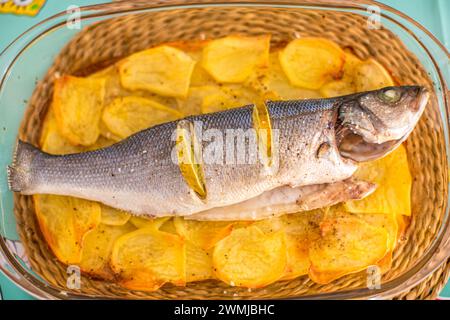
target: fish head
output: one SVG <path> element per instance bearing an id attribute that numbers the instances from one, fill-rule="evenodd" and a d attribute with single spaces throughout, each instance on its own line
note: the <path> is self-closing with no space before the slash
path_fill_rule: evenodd
<path id="1" fill-rule="evenodd" d="M 396 86 L 343 97 L 338 113 L 337 128 L 337 141 L 341 155 L 356 161 L 367 161 L 379 158 L 393 150 L 406 139 L 417 123 L 424 110 L 429 98 L 429 93 L 427 89 L 421 86 Z"/>

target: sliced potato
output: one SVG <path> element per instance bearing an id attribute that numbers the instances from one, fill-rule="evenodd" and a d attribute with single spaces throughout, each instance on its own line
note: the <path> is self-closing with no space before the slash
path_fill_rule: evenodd
<path id="1" fill-rule="evenodd" d="M 373 226 L 364 221 L 360 218 L 348 215 L 348 216 L 325 218 L 321 224 L 321 238 L 313 242 L 309 250 L 309 257 L 311 262 L 311 266 L 309 270 L 309 276 L 313 281 L 321 284 L 325 284 L 347 274 L 361 271 L 371 265 L 375 265 L 379 261 L 389 252 L 389 238 L 385 229 Z"/>
<path id="2" fill-rule="evenodd" d="M 341 79 L 332 81 L 327 83 L 321 87 L 320 92 L 324 97 L 334 97 L 346 95 L 351 94 L 357 92 L 355 80 L 358 66 L 363 62 L 350 52 L 345 52 L 345 63 L 343 69 L 343 75 Z"/>
<path id="3" fill-rule="evenodd" d="M 171 218 L 170 217 L 152 218 L 145 218 L 133 216 L 132 218 L 131 216 L 130 222 L 137 228 L 153 228 L 157 230 L 167 221 Z"/>
<path id="4" fill-rule="evenodd" d="M 186 97 L 190 81 L 195 62 L 189 55 L 178 49 L 168 46 L 163 45 L 133 54 L 118 63 L 118 67 L 120 75 L 121 83 L 125 88 L 133 90 L 141 89 L 156 93 L 164 96 L 179 97 Z"/>
<path id="5" fill-rule="evenodd" d="M 337 44 L 329 40 L 321 38 L 307 37 L 293 40 L 280 52 L 279 57 L 282 68 L 292 85 L 309 89 L 318 89 L 327 81 L 340 76 L 345 59 L 345 53 Z"/>
<path id="6" fill-rule="evenodd" d="M 264 100 L 283 100 L 306 99 L 322 98 L 321 94 L 316 90 L 301 88 L 292 85 L 282 69 L 279 58 L 279 51 L 270 53 L 268 67 L 259 67 L 254 74 L 247 80 L 246 84 L 261 93 Z"/>
<path id="7" fill-rule="evenodd" d="M 83 152 L 84 148 L 80 146 L 76 146 L 72 144 L 65 138 L 59 133 L 58 126 L 54 113 L 53 108 L 50 108 L 45 118 L 42 129 L 40 139 L 40 146 L 42 150 L 50 154 L 59 155 L 75 153 Z"/>
<path id="8" fill-rule="evenodd" d="M 233 286 L 241 286 L 251 288 L 259 288 L 278 280 L 284 273 L 286 265 L 286 252 L 285 235 L 283 231 L 268 233 L 263 233 L 258 227 L 250 225 L 249 227 L 234 229 L 231 234 L 217 243 L 214 249 L 213 256 L 213 263 L 215 274 L 217 278 Z"/>
<path id="9" fill-rule="evenodd" d="M 108 225 L 101 223 L 93 230 L 87 233 L 83 241 L 82 252 L 82 258 L 79 265 L 82 271 L 90 275 L 103 278 L 104 279 L 113 280 L 114 275 L 109 265 L 112 250 L 115 240 L 121 236 L 136 230 L 131 224 L 127 224 L 116 226 Z"/>
<path id="10" fill-rule="evenodd" d="M 131 217 L 132 216 L 128 213 L 124 211 L 110 207 L 105 205 L 101 205 L 101 221 L 103 224 L 115 226 L 119 226 L 123 225 L 127 223 Z"/>
<path id="11" fill-rule="evenodd" d="M 204 221 L 186 220 L 180 217 L 176 217 L 174 220 L 174 223 L 177 233 L 185 238 L 194 244 L 206 250 L 211 248 L 219 241 L 225 237 L 230 234 L 233 228 L 233 223 L 226 221 Z"/>
<path id="12" fill-rule="evenodd" d="M 179 236 L 149 228 L 143 228 L 124 235 L 117 239 L 113 247 L 111 258 L 111 266 L 114 272 L 118 274 L 120 279 L 119 283 L 123 286 L 129 289 L 152 291 L 158 288 L 165 283 L 169 282 L 179 285 L 183 285 L 186 279 L 185 270 L 185 245 L 183 240 Z"/>
<path id="13" fill-rule="evenodd" d="M 96 141 L 100 134 L 99 124 L 104 101 L 105 79 L 87 78 L 80 78 L 66 75 L 56 79 L 54 84 L 53 105 L 60 134 L 73 144 L 87 146 L 92 145 Z"/>
<path id="14" fill-rule="evenodd" d="M 371 162 L 361 163 L 359 169 L 354 173 L 355 178 L 376 183 L 378 187 L 371 195 L 361 200 L 354 200 L 345 203 L 345 207 L 347 211 L 355 213 L 378 213 L 411 215 L 411 194 L 412 178 L 409 169 L 407 158 L 406 148 L 402 145 L 385 157 Z"/>
<path id="15" fill-rule="evenodd" d="M 62 262 L 68 264 L 78 264 L 81 260 L 81 254 L 83 239 L 88 232 L 98 226 L 101 220 L 101 209 L 98 203 L 71 197 L 52 195 L 34 195 L 34 204 L 38 222 L 43 235 L 54 254 Z"/>
<path id="16" fill-rule="evenodd" d="M 182 116 L 179 112 L 171 108 L 167 107 L 149 99 L 135 96 L 126 97 L 114 99 L 112 103 L 105 107 L 103 112 L 102 119 L 108 129 L 116 136 L 123 139 L 135 133 L 158 124 L 175 120 Z"/>
<path id="17" fill-rule="evenodd" d="M 219 39 L 211 41 L 203 48 L 202 65 L 216 81 L 227 83 L 240 83 L 245 81 L 254 71 L 256 67 L 263 65 L 267 65 L 268 61 L 270 42 L 270 35 L 266 35 L 257 37 L 229 36 Z"/>
<path id="18" fill-rule="evenodd" d="M 86 148 L 88 151 L 96 150 L 108 147 L 115 143 L 116 143 L 116 141 L 105 137 L 102 134 L 94 144 Z"/>
<path id="19" fill-rule="evenodd" d="M 186 241 L 186 282 L 200 281 L 213 278 L 212 252 L 212 250 L 206 250 L 196 245 L 189 241 Z"/>
<path id="20" fill-rule="evenodd" d="M 311 243 L 320 237 L 320 230 L 319 225 L 323 217 L 323 212 L 320 210 L 313 210 L 313 211 L 291 214 L 282 216 L 281 219 L 286 236 L 287 262 L 287 266 L 284 274 L 281 280 L 287 280 L 295 278 L 299 276 L 308 274 L 308 271 L 310 267 L 309 255 L 308 253 Z"/>
<path id="21" fill-rule="evenodd" d="M 374 90 L 389 86 L 393 86 L 394 82 L 392 78 L 386 69 L 378 62 L 374 59 L 370 58 L 359 65 L 358 65 L 356 69 L 355 80 L 355 84 L 357 92 L 367 91 Z"/>

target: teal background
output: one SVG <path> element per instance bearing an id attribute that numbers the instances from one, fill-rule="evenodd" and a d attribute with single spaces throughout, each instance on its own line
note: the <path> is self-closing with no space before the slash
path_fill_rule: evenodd
<path id="1" fill-rule="evenodd" d="M 448 49 L 450 46 L 450 0 L 382 0 L 382 2 L 395 8 L 410 16 L 424 26 L 436 36 Z M 23 32 L 38 22 L 58 12 L 65 11 L 68 6 L 73 4 L 81 6 L 85 5 L 109 2 L 108 0 L 47 0 L 43 8 L 35 17 L 21 16 L 10 14 L 0 14 L 0 52 L 12 41 Z M 33 299 L 30 296 L 18 288 L 7 279 L 4 275 L 0 273 L 0 299 Z M 440 294 L 443 299 L 450 299 L 450 281 Z"/>

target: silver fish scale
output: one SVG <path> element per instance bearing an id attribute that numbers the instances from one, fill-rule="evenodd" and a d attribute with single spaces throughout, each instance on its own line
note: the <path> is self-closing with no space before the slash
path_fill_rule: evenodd
<path id="1" fill-rule="evenodd" d="M 339 156 L 334 141 L 334 127 L 330 126 L 334 110 L 330 101 L 314 100 L 316 102 L 269 102 L 268 107 L 273 129 L 278 131 L 279 140 L 278 149 L 279 169 L 269 174 L 259 160 L 250 164 L 203 163 L 207 194 L 205 201 L 200 200 L 184 180 L 177 164 L 173 162 L 171 157 L 175 144 L 172 138 L 178 122 L 176 121 L 156 126 L 138 133 L 121 142 L 101 150 L 65 156 L 52 156 L 41 154 L 34 159 L 32 166 L 33 181 L 29 190 L 23 193 L 44 193 L 70 195 L 96 201 L 140 215 L 151 215 L 158 216 L 178 214 L 190 214 L 246 200 L 279 186 L 287 184 L 304 185 L 312 183 L 322 183 L 338 181 L 351 176 L 356 168 L 354 164 L 346 162 Z M 192 122 L 199 121 L 203 124 L 203 131 L 214 129 L 225 137 L 233 129 L 247 130 L 253 128 L 252 117 L 253 105 L 227 111 L 190 117 L 184 119 Z M 333 146 L 329 152 L 319 159 L 316 155 L 318 148 L 325 140 Z M 209 146 L 210 142 L 202 141 L 203 150 Z M 238 147 L 237 140 L 230 143 L 236 149 Z M 243 146 L 249 149 L 250 143 L 247 139 Z M 225 144 L 222 149 L 225 156 L 228 151 Z M 249 159 L 250 155 L 246 155 L 244 163 Z M 236 157 L 242 150 L 236 150 Z"/>

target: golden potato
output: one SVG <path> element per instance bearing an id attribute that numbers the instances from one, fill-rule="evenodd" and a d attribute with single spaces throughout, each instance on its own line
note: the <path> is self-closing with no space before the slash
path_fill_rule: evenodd
<path id="1" fill-rule="evenodd" d="M 81 78 L 70 76 L 63 76 L 55 80 L 54 87 L 53 102 L 53 106 L 59 130 L 62 136 L 73 144 L 87 146 L 92 145 L 96 141 L 100 134 L 99 124 L 104 101 L 105 79 L 85 78 Z"/>
<path id="2" fill-rule="evenodd" d="M 233 36 L 229 36 L 219 39 L 213 40 L 207 43 L 203 50 L 202 61 L 202 65 L 216 81 L 227 83 L 240 83 L 245 81 L 254 71 L 256 67 L 263 65 L 267 65 L 270 45 L 270 35 L 265 35 L 256 37 Z"/>
<path id="3" fill-rule="evenodd" d="M 79 265 L 81 270 L 86 273 L 93 276 L 102 278 L 104 279 L 113 280 L 114 275 L 109 265 L 112 250 L 115 240 L 121 236 L 136 230 L 131 224 L 127 223 L 123 225 L 108 225 L 101 223 L 93 230 L 87 233 L 83 241 L 82 250 L 82 258 Z"/>
<path id="4" fill-rule="evenodd" d="M 48 111 L 44 121 L 41 133 L 40 140 L 40 146 L 42 150 L 50 154 L 59 155 L 75 153 L 83 152 L 84 148 L 80 146 L 76 146 L 72 144 L 65 138 L 59 133 L 58 126 L 54 112 L 52 106 Z"/>
<path id="5" fill-rule="evenodd" d="M 187 241 L 185 246 L 186 250 L 186 282 L 200 281 L 213 278 L 212 250 L 213 249 L 206 250 L 196 245 L 189 241 Z"/>
<path id="6" fill-rule="evenodd" d="M 130 222 L 137 228 L 153 228 L 157 230 L 167 221 L 171 218 L 170 217 L 152 218 L 145 218 L 135 216 L 131 217 Z"/>
<path id="7" fill-rule="evenodd" d="M 310 38 L 306 37 L 291 41 L 279 54 L 280 63 L 283 70 L 292 85 L 309 89 L 318 89 L 327 81 L 339 76 L 345 61 L 345 53 L 337 44 L 329 40 L 321 38 Z"/>
<path id="8" fill-rule="evenodd" d="M 167 107 L 149 99 L 135 96 L 130 96 L 126 97 L 114 99 L 112 103 L 106 106 L 103 112 L 102 119 L 109 131 L 119 138 L 123 139 L 135 133 L 153 126 L 178 119 L 182 116 L 179 112 L 171 108 Z"/>
<path id="9" fill-rule="evenodd" d="M 378 187 L 372 194 L 361 200 L 354 200 L 345 203 L 345 207 L 347 211 L 355 213 L 378 213 L 411 215 L 411 194 L 412 178 L 409 169 L 406 150 L 404 146 L 402 145 L 385 157 L 377 160 L 364 163 L 361 163 L 354 175 L 355 178 L 376 183 Z"/>
<path id="10" fill-rule="evenodd" d="M 118 63 L 118 67 L 122 86 L 128 89 L 134 90 L 141 89 L 156 93 L 164 96 L 179 97 L 184 97 L 187 95 L 191 77 L 195 62 L 189 55 L 178 49 L 168 46 L 163 45 L 157 47 L 142 51 L 131 55 Z"/>
<path id="11" fill-rule="evenodd" d="M 355 80 L 357 72 L 358 66 L 363 62 L 350 52 L 345 52 L 345 63 L 343 69 L 343 75 L 341 79 L 332 81 L 327 83 L 321 87 L 320 92 L 324 97 L 334 97 L 346 95 L 351 94 L 357 92 Z"/>
<path id="12" fill-rule="evenodd" d="M 233 228 L 233 223 L 228 221 L 204 221 L 186 220 L 181 217 L 177 217 L 173 219 L 177 233 L 194 244 L 206 250 L 211 248 L 219 241 L 225 237 L 230 234 Z"/>
<path id="13" fill-rule="evenodd" d="M 309 270 L 309 276 L 313 281 L 321 284 L 325 284 L 347 274 L 361 271 L 371 265 L 374 265 L 384 257 L 389 250 L 389 238 L 385 229 L 371 225 L 357 217 L 349 215 L 344 215 L 337 217 L 325 218 L 320 225 L 321 233 L 321 237 L 312 243 L 309 249 L 309 257 L 311 262 L 311 266 Z"/>
<path id="14" fill-rule="evenodd" d="M 142 228 L 119 237 L 114 244 L 111 257 L 111 266 L 114 272 L 119 275 L 119 283 L 123 286 L 129 289 L 152 291 L 158 288 L 166 282 L 170 282 L 177 285 L 184 285 L 186 279 L 185 270 L 185 244 L 182 238 L 176 235 L 156 230 L 153 228 Z"/>
<path id="15" fill-rule="evenodd" d="M 254 74 L 247 80 L 246 84 L 259 92 L 262 96 L 262 100 L 283 100 L 306 99 L 322 98 L 321 94 L 316 90 L 301 88 L 292 85 L 282 69 L 279 58 L 279 51 L 276 51 L 269 54 L 269 63 L 268 67 L 259 67 Z"/>
<path id="16" fill-rule="evenodd" d="M 61 262 L 68 264 L 78 264 L 81 260 L 81 254 L 83 239 L 88 232 L 98 226 L 101 220 L 101 212 L 100 205 L 97 203 L 81 199 L 71 197 L 52 195 L 33 195 L 36 214 L 42 233 L 48 244 L 55 255 Z"/>
<path id="17" fill-rule="evenodd" d="M 299 276 L 308 274 L 308 271 L 310 267 L 309 254 L 309 248 L 312 242 L 316 240 L 320 237 L 320 230 L 319 225 L 323 217 L 323 213 L 322 210 L 314 210 L 312 211 L 285 215 L 280 218 L 283 225 L 283 229 L 286 234 L 287 266 L 284 274 L 281 280 L 287 280 L 295 278 Z"/>
<path id="18" fill-rule="evenodd" d="M 392 78 L 386 69 L 378 62 L 374 58 L 370 58 L 359 65 L 358 65 L 356 69 L 355 80 L 355 84 L 357 92 L 373 90 L 379 89 L 388 86 L 393 86 L 394 82 Z"/>
<path id="19" fill-rule="evenodd" d="M 249 227 L 234 229 L 231 234 L 218 242 L 214 248 L 213 257 L 213 263 L 215 274 L 217 278 L 233 286 L 241 286 L 251 288 L 259 288 L 274 282 L 284 275 L 286 264 L 286 252 L 285 235 L 283 231 L 268 233 L 264 233 L 256 226 L 250 225 Z"/>
<path id="20" fill-rule="evenodd" d="M 124 211 L 107 206 L 102 204 L 101 207 L 101 222 L 104 224 L 114 226 L 119 226 L 123 225 L 127 223 L 131 217 L 132 216 L 128 213 Z"/>

